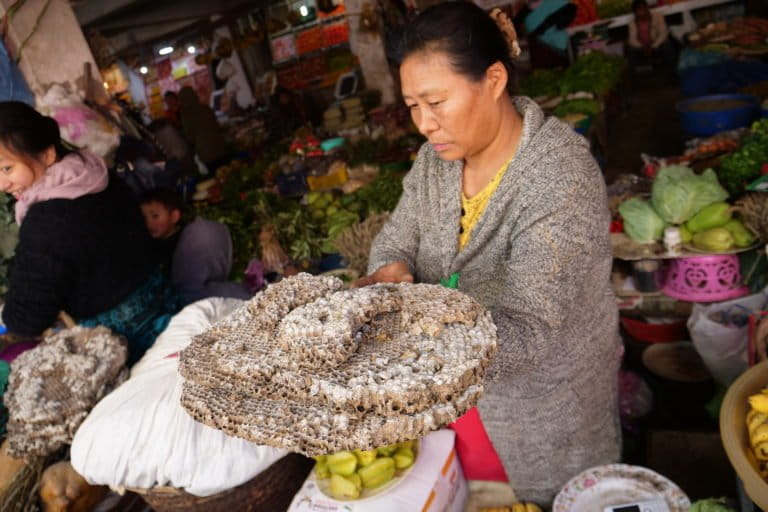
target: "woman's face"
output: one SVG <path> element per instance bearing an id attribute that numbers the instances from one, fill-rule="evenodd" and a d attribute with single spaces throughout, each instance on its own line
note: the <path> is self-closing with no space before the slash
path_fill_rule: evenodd
<path id="1" fill-rule="evenodd" d="M 459 160 L 483 150 L 493 139 L 495 121 L 499 117 L 498 87 L 494 87 L 486 77 L 478 83 L 455 71 L 444 53 L 426 50 L 408 56 L 401 65 L 400 70 L 403 97 L 418 131 L 425 136 L 443 160 Z"/>
<path id="2" fill-rule="evenodd" d="M 45 174 L 45 169 L 55 161 L 55 150 L 52 146 L 37 158 L 23 159 L 2 145 L 0 145 L 0 190 L 10 194 L 18 199 L 22 193 L 39 180 Z"/>

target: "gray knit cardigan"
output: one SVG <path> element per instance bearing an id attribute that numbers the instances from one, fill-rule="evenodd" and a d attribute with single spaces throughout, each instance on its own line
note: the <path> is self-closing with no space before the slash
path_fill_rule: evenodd
<path id="1" fill-rule="evenodd" d="M 609 283 L 612 254 L 609 239 L 609 220 L 604 181 L 584 138 L 556 118 L 545 118 L 539 107 L 528 98 L 518 97 L 513 100 L 524 121 L 520 146 L 464 249 L 459 251 L 462 163 L 443 161 L 427 143 L 422 147 L 411 171 L 404 179 L 404 191 L 399 203 L 371 248 L 369 273 L 397 259 L 407 262 L 417 282 L 435 283 L 457 271 L 460 275 L 459 287 L 489 309 L 499 330 L 499 351 L 487 375 L 479 412 L 519 498 L 549 504 L 566 481 L 588 467 L 619 461 L 620 447 L 617 388 L 620 353 L 616 305 Z"/>

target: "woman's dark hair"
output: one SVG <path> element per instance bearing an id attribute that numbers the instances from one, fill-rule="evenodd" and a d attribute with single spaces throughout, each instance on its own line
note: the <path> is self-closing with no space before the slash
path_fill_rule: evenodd
<path id="1" fill-rule="evenodd" d="M 455 71 L 474 81 L 481 81 L 489 67 L 496 62 L 503 63 L 509 76 L 508 90 L 512 90 L 515 75 L 510 53 L 509 43 L 495 22 L 484 10 L 473 3 L 462 1 L 450 1 L 432 6 L 421 13 L 411 21 L 404 31 L 401 47 L 401 62 L 410 55 L 425 50 L 443 52 L 448 56 Z"/>
<path id="2" fill-rule="evenodd" d="M 14 101 L 0 102 L 0 144 L 20 156 L 35 158 L 51 146 L 55 148 L 57 161 L 61 159 L 75 150 L 61 140 L 59 124 L 52 118 L 41 114 L 32 107 L 25 103 Z"/>
<path id="3" fill-rule="evenodd" d="M 648 7 L 647 1 L 645 0 L 633 0 L 631 7 L 633 12 L 637 10 L 638 8 L 643 7 Z"/>

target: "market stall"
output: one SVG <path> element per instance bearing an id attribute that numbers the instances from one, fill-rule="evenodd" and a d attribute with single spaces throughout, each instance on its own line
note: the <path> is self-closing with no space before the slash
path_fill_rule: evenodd
<path id="1" fill-rule="evenodd" d="M 767 201 L 761 186 L 767 160 L 765 131 L 768 121 L 758 119 L 759 98 L 732 96 L 705 96 L 681 102 L 678 108 L 688 132 L 702 129 L 698 137 L 690 137 L 682 154 L 663 158 L 645 156 L 644 177 L 624 176 L 609 187 L 610 204 L 615 214 L 612 239 L 615 258 L 614 289 L 618 297 L 623 329 L 630 340 L 628 357 L 641 359 L 656 387 L 663 385 L 665 392 L 696 396 L 712 378 L 718 386 L 705 391 L 712 418 L 720 417 L 722 438 L 728 455 L 752 500 L 760 506 L 764 483 L 756 484 L 758 463 L 745 464 L 745 448 L 759 442 L 753 435 L 760 422 L 749 423 L 755 412 L 748 416 L 747 394 L 757 392 L 756 369 L 739 378 L 752 364 L 763 360 L 765 352 L 760 328 L 765 310 L 766 263 L 763 206 Z M 726 124 L 686 122 L 686 116 L 711 116 L 716 112 Z M 675 402 L 669 397 L 661 399 L 677 405 L 681 414 L 697 415 L 686 402 Z M 722 408 L 716 391 L 718 387 L 729 392 Z M 739 108 L 745 108 L 745 119 L 738 120 Z M 702 108 L 688 108 L 699 101 Z"/>
<path id="2" fill-rule="evenodd" d="M 567 277 L 549 279 L 576 257 L 548 260 L 549 255 L 572 250 L 540 235 L 525 245 L 552 241 L 535 260 L 542 274 L 522 272 L 521 287 L 528 289 L 550 280 L 518 316 L 500 317 L 461 290 L 456 271 L 430 284 L 399 283 L 354 288 L 351 283 L 368 273 L 371 246 L 403 196 L 403 182 L 424 143 L 406 108 L 381 104 L 381 93 L 362 86 L 356 56 L 351 52 L 349 16 L 361 16 L 360 26 L 374 34 L 379 19 L 369 5 L 357 14 L 334 2 L 280 0 L 259 10 L 245 8 L 193 41 L 181 35 L 167 54 L 144 62 L 148 108 L 158 118 L 168 114 L 163 94 L 190 85 L 227 143 L 227 156 L 171 176 L 164 145 L 139 128 L 130 135 L 159 154 L 137 156 L 119 122 L 108 122 L 108 108 L 90 107 L 52 87 L 44 107 L 60 122 L 68 140 L 82 134 L 76 121 L 105 125 L 82 144 L 118 155 L 116 170 L 140 194 L 164 183 L 182 194 L 192 214 L 225 225 L 231 237 L 232 280 L 243 282 L 254 295 L 252 299 L 205 298 L 179 311 L 146 354 L 128 371 L 125 341 L 102 327 L 74 327 L 65 318 L 9 364 L 0 363 L 0 437 L 0 510 L 31 512 L 41 504 L 89 510 L 121 491 L 140 498 L 157 512 L 230 510 L 305 511 L 541 512 L 539 504 L 520 502 L 474 406 L 491 387 L 485 377 L 502 348 L 500 331 L 521 325 L 537 333 L 547 313 L 565 311 Z M 613 390 L 621 351 L 677 390 L 703 383 L 727 387 L 753 363 L 759 363 L 733 384 L 720 411 L 728 452 L 753 501 L 763 504 L 768 443 L 765 356 L 768 214 L 768 120 L 758 120 L 761 101 L 752 95 L 691 99 L 678 106 L 689 141 L 677 156 L 647 156 L 638 175 L 622 176 L 608 187 L 614 263 L 613 282 L 624 339 L 588 362 L 578 362 L 573 338 L 584 318 L 555 314 L 557 344 L 537 367 L 527 359 L 513 368 L 530 409 L 527 434 L 540 425 L 546 446 L 564 461 L 538 468 L 543 475 L 568 466 L 583 433 L 602 437 L 619 423 L 614 415 L 555 443 L 546 437 L 595 403 L 609 410 L 611 400 L 587 396 L 587 384 Z M 577 153 L 525 201 L 525 213 L 575 182 L 592 195 L 578 222 L 599 225 L 575 244 L 600 240 L 606 278 L 610 267 L 601 175 L 588 150 L 600 161 L 612 141 L 610 128 L 627 69 L 623 58 L 599 51 L 583 50 L 566 69 L 536 70 L 521 80 L 520 93 L 536 101 L 515 99 Z M 632 511 L 653 506 L 665 512 L 723 512 L 733 503 L 719 497 L 694 504 L 679 481 L 631 460 L 632 441 L 655 404 L 670 395 L 646 383 L 641 375 L 621 370 L 617 394 L 630 456 L 617 463 L 569 470 L 548 498 L 554 512 Z M 697 50 L 747 54 L 766 28 L 760 20 L 701 28 Z M 605 2 L 579 18 L 574 31 L 593 27 L 592 13 L 614 28 L 626 22 L 627 1 Z M 12 254 L 16 233 L 5 204 L 0 208 L 0 279 Z M 227 78 L 267 66 L 253 104 Z M 550 360 L 578 371 L 581 384 L 567 382 L 567 398 L 557 405 L 551 394 L 567 378 L 549 375 Z M 722 0 L 693 0 L 659 7 L 668 15 L 726 3 Z M 559 227 L 549 219 L 560 211 L 525 220 L 547 234 Z M 599 308 L 614 322 L 613 297 L 606 281 Z M 106 76 L 109 87 L 124 93 L 130 82 L 116 70 Z M 243 56 L 261 44 L 268 57 L 257 65 Z M 325 99 L 313 115 L 303 107 L 308 94 Z M 590 355 L 617 330 L 603 321 L 600 328 L 615 329 L 587 346 Z M 534 154 L 535 168 L 560 146 Z M 607 378 L 597 383 L 591 372 L 605 363 Z M 571 125 L 546 121 L 537 106 Z M 492 291 L 498 276 L 489 275 L 481 286 Z M 510 421 L 490 417 L 496 429 L 506 429 Z M 519 465 L 545 464 L 520 458 Z"/>

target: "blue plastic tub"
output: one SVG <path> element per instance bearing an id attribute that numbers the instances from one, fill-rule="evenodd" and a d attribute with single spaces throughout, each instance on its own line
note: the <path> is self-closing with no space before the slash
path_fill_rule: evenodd
<path id="1" fill-rule="evenodd" d="M 703 96 L 679 102 L 676 107 L 681 116 L 682 129 L 687 135 L 703 137 L 710 136 L 720 132 L 748 126 L 758 115 L 760 100 L 755 96 L 743 94 L 720 94 Z"/>

